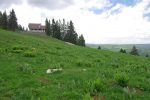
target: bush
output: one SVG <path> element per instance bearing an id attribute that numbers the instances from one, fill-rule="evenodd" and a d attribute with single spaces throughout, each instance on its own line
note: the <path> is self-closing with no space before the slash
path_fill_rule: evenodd
<path id="1" fill-rule="evenodd" d="M 30 51 L 26 51 L 25 53 L 24 51 L 24 56 L 27 57 L 35 57 L 35 53 L 34 53 Z"/>
<path id="2" fill-rule="evenodd" d="M 90 93 L 88 93 L 83 96 L 83 100 L 93 100 L 91 96 L 90 97 Z"/>
<path id="3" fill-rule="evenodd" d="M 25 73 L 32 74 L 35 72 L 29 64 L 21 64 L 23 65 L 18 65 L 17 70 L 17 71 Z"/>
<path id="4" fill-rule="evenodd" d="M 117 81 L 117 84 L 123 87 L 126 87 L 128 84 L 129 78 L 124 74 L 118 74 L 115 76 L 115 80 Z"/>
<path id="5" fill-rule="evenodd" d="M 101 92 L 103 87 L 103 83 L 102 82 L 99 78 L 95 80 L 92 82 L 92 85 L 93 89 L 97 91 L 97 92 Z"/>
<path id="6" fill-rule="evenodd" d="M 102 92 L 102 91 L 104 87 L 104 85 L 102 81 L 100 81 L 102 80 L 98 78 L 98 79 L 91 81 L 90 81 L 84 90 L 87 94 L 89 92 L 91 96 L 97 96 L 98 94 L 98 93 Z"/>
<path id="7" fill-rule="evenodd" d="M 25 50 L 27 48 L 25 47 L 20 45 L 16 45 L 11 48 L 14 50 Z"/>

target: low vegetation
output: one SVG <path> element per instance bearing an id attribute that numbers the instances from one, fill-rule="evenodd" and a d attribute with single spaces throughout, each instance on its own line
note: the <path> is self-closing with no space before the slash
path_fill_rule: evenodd
<path id="1" fill-rule="evenodd" d="M 66 43 L 50 37 L 45 36 L 41 36 L 30 34 L 10 32 L 8 31 L 0 30 L 0 93 L 0 100 L 63 100 L 150 100 L 150 94 L 150 57 L 144 57 L 121 53 L 116 53 L 109 51 L 94 49 L 86 47 L 82 47 L 74 45 L 69 45 Z M 61 69 L 62 67 L 62 72 L 47 74 L 47 69 Z"/>

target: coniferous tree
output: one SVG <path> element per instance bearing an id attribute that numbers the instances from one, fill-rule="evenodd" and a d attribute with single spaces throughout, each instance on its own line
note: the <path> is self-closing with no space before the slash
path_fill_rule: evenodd
<path id="1" fill-rule="evenodd" d="M 18 30 L 21 31 L 25 31 L 24 28 L 25 27 L 22 27 L 19 23 L 18 28 Z"/>
<path id="2" fill-rule="evenodd" d="M 126 53 L 126 50 L 124 49 L 123 53 Z"/>
<path id="3" fill-rule="evenodd" d="M 67 26 L 65 22 L 65 19 L 63 19 L 63 22 L 61 26 L 61 36 L 63 40 L 67 32 Z"/>
<path id="4" fill-rule="evenodd" d="M 65 41 L 75 44 L 77 44 L 78 36 L 76 32 L 75 31 L 74 26 L 72 21 L 70 21 L 70 24 L 69 22 L 67 33 L 64 38 Z"/>
<path id="5" fill-rule="evenodd" d="M 55 19 L 52 19 L 52 37 L 55 37 L 56 27 L 55 23 L 56 25 L 55 20 Z"/>
<path id="6" fill-rule="evenodd" d="M 146 53 L 145 57 L 149 57 L 148 53 L 147 55 Z"/>
<path id="7" fill-rule="evenodd" d="M 77 44 L 78 42 L 78 34 L 76 33 L 73 34 L 73 38 L 72 42 L 73 44 Z"/>
<path id="8" fill-rule="evenodd" d="M 123 49 L 121 47 L 120 52 L 123 53 Z"/>
<path id="9" fill-rule="evenodd" d="M 78 45 L 83 46 L 85 46 L 85 41 L 83 36 L 82 33 L 80 37 L 79 35 L 78 44 Z"/>
<path id="10" fill-rule="evenodd" d="M 121 48 L 119 52 L 124 53 L 126 53 L 126 50 Z"/>
<path id="11" fill-rule="evenodd" d="M 17 23 L 17 18 L 14 10 L 13 8 L 10 12 L 8 19 L 8 29 L 14 31 L 17 29 L 18 24 Z"/>
<path id="12" fill-rule="evenodd" d="M 60 26 L 58 21 L 56 21 L 55 28 L 56 26 L 55 38 L 62 40 L 60 39 L 62 39 L 61 34 Z"/>
<path id="13" fill-rule="evenodd" d="M 45 31 L 47 35 L 50 35 L 55 38 L 69 42 L 74 44 L 78 44 L 78 35 L 75 30 L 74 27 L 73 23 L 72 21 L 65 23 L 65 19 L 64 18 L 62 23 L 61 20 L 58 20 L 52 19 L 52 24 L 50 24 L 50 20 L 49 22 L 47 18 L 45 21 L 46 30 Z M 83 35 L 80 37 L 82 42 L 84 45 L 85 47 L 85 41 Z M 79 43 L 80 45 L 80 42 Z"/>
<path id="14" fill-rule="evenodd" d="M 0 10 L 0 29 L 2 26 L 2 12 Z"/>
<path id="15" fill-rule="evenodd" d="M 136 47 L 137 46 L 133 46 L 132 50 L 131 50 L 130 54 L 138 56 L 139 55 L 138 50 Z"/>
<path id="16" fill-rule="evenodd" d="M 98 46 L 98 49 L 101 50 L 101 46 Z"/>
<path id="17" fill-rule="evenodd" d="M 4 11 L 2 15 L 1 24 L 2 29 L 3 29 L 7 30 L 8 20 L 6 11 Z"/>
<path id="18" fill-rule="evenodd" d="M 50 21 L 48 21 L 47 17 L 45 23 L 46 28 L 45 29 L 45 33 L 49 36 L 51 36 L 51 26 Z"/>

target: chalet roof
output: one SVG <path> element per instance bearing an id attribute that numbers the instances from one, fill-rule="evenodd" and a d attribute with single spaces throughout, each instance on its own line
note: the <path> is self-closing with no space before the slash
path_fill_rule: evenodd
<path id="1" fill-rule="evenodd" d="M 30 29 L 43 30 L 45 30 L 45 26 L 44 26 L 39 23 L 29 23 L 28 28 L 29 26 L 29 30 Z"/>

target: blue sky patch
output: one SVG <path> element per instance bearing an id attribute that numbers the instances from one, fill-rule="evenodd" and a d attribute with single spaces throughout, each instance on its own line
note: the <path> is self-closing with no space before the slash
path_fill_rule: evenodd
<path id="1" fill-rule="evenodd" d="M 144 13 L 143 16 L 143 17 L 147 17 L 150 22 L 150 12 L 147 12 L 148 13 Z M 150 2 L 145 9 L 146 12 L 148 9 L 150 9 Z"/>
<path id="2" fill-rule="evenodd" d="M 115 7 L 115 5 L 120 4 L 127 6 L 134 6 L 139 2 L 142 0 L 109 0 L 111 4 L 112 3 Z"/>
<path id="3" fill-rule="evenodd" d="M 127 6 L 134 6 L 139 2 L 142 0 L 109 0 L 109 1 L 111 4 L 111 6 L 107 6 L 102 8 L 101 9 L 97 8 L 94 7 L 89 9 L 89 11 L 92 11 L 96 14 L 100 14 L 108 10 L 110 10 L 110 9 L 118 4 L 121 4 Z M 121 12 L 120 9 L 117 9 L 113 11 L 112 10 L 111 14 L 116 14 Z"/>
<path id="4" fill-rule="evenodd" d="M 103 10 L 105 9 L 100 9 L 93 7 L 94 8 L 90 8 L 89 11 L 92 11 L 96 14 L 100 14 L 105 11 Z"/>

